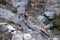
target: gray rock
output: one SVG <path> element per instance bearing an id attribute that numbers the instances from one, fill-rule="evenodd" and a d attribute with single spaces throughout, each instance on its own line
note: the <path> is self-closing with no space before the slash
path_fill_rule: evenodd
<path id="1" fill-rule="evenodd" d="M 8 10 L 0 8 L 0 16 L 1 14 L 0 18 L 3 18 L 9 21 L 11 21 L 17 24 L 22 25 L 23 29 L 26 30 L 28 29 L 27 25 L 25 24 L 21 15 L 17 15 Z M 19 18 L 19 16 L 20 16 L 20 17 Z"/>
<path id="2" fill-rule="evenodd" d="M 43 16 L 40 15 L 36 18 L 39 20 L 43 22 L 47 21 L 45 20 L 47 19 Z"/>
<path id="3" fill-rule="evenodd" d="M 56 38 L 54 39 L 59 40 L 60 40 L 60 34 L 59 34 L 57 35 L 52 39 Z"/>
<path id="4" fill-rule="evenodd" d="M 54 17 L 54 12 L 46 11 L 44 13 L 49 19 L 53 19 Z"/>
<path id="5" fill-rule="evenodd" d="M 13 5 L 14 7 L 15 5 L 15 7 L 20 5 L 21 6 L 25 6 L 28 2 L 28 0 L 11 0 L 11 1 Z"/>
<path id="6" fill-rule="evenodd" d="M 0 8 L 6 9 L 6 7 L 4 5 L 0 4 Z"/>
<path id="7" fill-rule="evenodd" d="M 32 36 L 31 34 L 27 33 L 25 33 L 24 36 L 24 40 L 35 40 Z"/>
<path id="8" fill-rule="evenodd" d="M 12 40 L 23 40 L 23 33 L 20 31 L 16 31 L 12 32 L 13 36 L 12 35 Z"/>
<path id="9" fill-rule="evenodd" d="M 47 0 L 46 4 L 47 3 L 46 7 L 45 5 L 45 10 L 52 11 L 59 13 L 60 13 L 60 0 Z"/>
<path id="10" fill-rule="evenodd" d="M 15 30 L 15 28 L 14 27 L 10 25 L 6 25 L 6 27 L 8 30 L 8 32 L 12 32 L 10 31 Z"/>
<path id="11" fill-rule="evenodd" d="M 7 30 L 9 31 L 7 32 L 12 32 L 10 31 L 14 30 L 16 29 L 12 27 L 14 26 L 9 25 L 6 23 L 0 23 L 0 30 L 4 30 L 2 31 Z"/>
<path id="12" fill-rule="evenodd" d="M 53 40 L 58 40 L 58 38 L 56 37 L 54 37 Z"/>
<path id="13" fill-rule="evenodd" d="M 47 29 L 49 29 L 53 27 L 53 23 L 51 23 L 47 25 L 44 27 Z"/>
<path id="14" fill-rule="evenodd" d="M 58 34 L 59 35 L 55 35 L 53 38 L 53 40 L 60 40 L 60 35 Z"/>
<path id="15" fill-rule="evenodd" d="M 13 7 L 15 7 L 20 6 L 17 8 L 18 14 L 20 14 L 25 12 L 25 5 L 29 4 L 28 3 L 28 0 L 12 0 Z"/>
<path id="16" fill-rule="evenodd" d="M 0 22 L 1 26 L 0 24 L 0 30 L 4 30 L 2 31 L 7 30 L 8 30 L 5 24 L 3 23 L 2 25 Z"/>
<path id="17" fill-rule="evenodd" d="M 29 32 L 35 40 L 47 40 L 46 37 L 42 36 L 44 34 L 39 34 L 39 33 L 35 31 L 30 31 L 32 32 Z"/>

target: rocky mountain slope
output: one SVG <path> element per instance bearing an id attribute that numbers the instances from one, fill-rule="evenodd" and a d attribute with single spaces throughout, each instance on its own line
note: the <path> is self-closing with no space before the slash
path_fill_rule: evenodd
<path id="1" fill-rule="evenodd" d="M 59 25 L 60 19 L 60 15 L 59 17 L 60 13 L 60 3 L 59 5 L 60 1 L 60 0 L 0 0 L 0 40 L 60 40 L 60 30 L 59 32 L 60 28 L 60 23 Z"/>

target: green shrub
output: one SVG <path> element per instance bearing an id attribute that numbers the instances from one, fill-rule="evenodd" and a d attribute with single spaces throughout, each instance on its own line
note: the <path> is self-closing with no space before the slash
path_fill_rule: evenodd
<path id="1" fill-rule="evenodd" d="M 60 19 L 60 14 L 58 15 L 56 14 L 54 15 L 55 19 Z"/>
<path id="2" fill-rule="evenodd" d="M 55 14 L 54 16 L 55 18 L 53 22 L 54 23 L 54 27 L 58 28 L 59 30 L 60 28 L 60 13 L 59 15 Z"/>
<path id="3" fill-rule="evenodd" d="M 54 21 L 54 25 L 60 27 L 60 19 L 55 19 Z"/>

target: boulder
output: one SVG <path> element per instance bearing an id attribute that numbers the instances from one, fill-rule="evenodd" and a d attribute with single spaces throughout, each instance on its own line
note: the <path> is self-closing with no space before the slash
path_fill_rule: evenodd
<path id="1" fill-rule="evenodd" d="M 24 36 L 24 40 L 35 40 L 32 36 L 31 34 L 27 33 L 25 33 Z"/>
<path id="2" fill-rule="evenodd" d="M 58 40 L 58 38 L 54 37 L 53 40 Z"/>
<path id="3" fill-rule="evenodd" d="M 0 23 L 0 30 L 1 30 L 5 31 L 8 30 L 6 26 L 6 23 Z"/>
<path id="4" fill-rule="evenodd" d="M 47 21 L 45 20 L 47 19 L 43 16 L 40 15 L 36 18 L 39 20 L 43 22 Z"/>
<path id="5" fill-rule="evenodd" d="M 16 31 L 12 32 L 13 36 L 12 35 L 12 40 L 23 40 L 23 33 L 20 31 Z"/>
<path id="6" fill-rule="evenodd" d="M 6 27 L 10 33 L 13 29 L 14 30 L 16 29 L 12 27 L 14 26 L 8 25 L 6 25 Z"/>
<path id="7" fill-rule="evenodd" d="M 46 15 L 49 19 L 53 19 L 54 17 L 54 12 L 46 11 L 45 10 L 44 15 Z"/>
<path id="8" fill-rule="evenodd" d="M 60 34 L 56 35 L 53 37 L 53 40 L 60 40 Z"/>
<path id="9" fill-rule="evenodd" d="M 44 27 L 47 29 L 53 28 L 53 23 L 51 23 L 47 25 Z"/>

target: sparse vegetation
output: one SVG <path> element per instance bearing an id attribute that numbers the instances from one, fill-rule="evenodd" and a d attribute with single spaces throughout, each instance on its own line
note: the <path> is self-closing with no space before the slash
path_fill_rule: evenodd
<path id="1" fill-rule="evenodd" d="M 34 13 L 29 13 L 29 15 L 34 17 L 35 16 L 37 15 Z"/>
<path id="2" fill-rule="evenodd" d="M 56 14 L 60 12 L 60 4 L 59 6 L 60 2 L 57 1 L 59 0 L 0 0 L 0 40 L 55 40 L 60 39 L 60 14 L 58 15 Z M 54 16 L 54 14 L 50 15 L 53 11 L 55 14 Z M 44 15 L 45 11 L 48 16 Z M 39 16 L 43 16 L 44 17 L 39 17 Z M 53 24 L 54 22 L 54 26 L 53 28 Z M 59 35 L 59 37 L 56 36 Z M 7 24 L 4 24 L 5 23 Z"/>
<path id="3" fill-rule="evenodd" d="M 58 28 L 59 30 L 60 28 L 60 13 L 59 15 L 55 14 L 54 25 L 54 27 Z"/>

